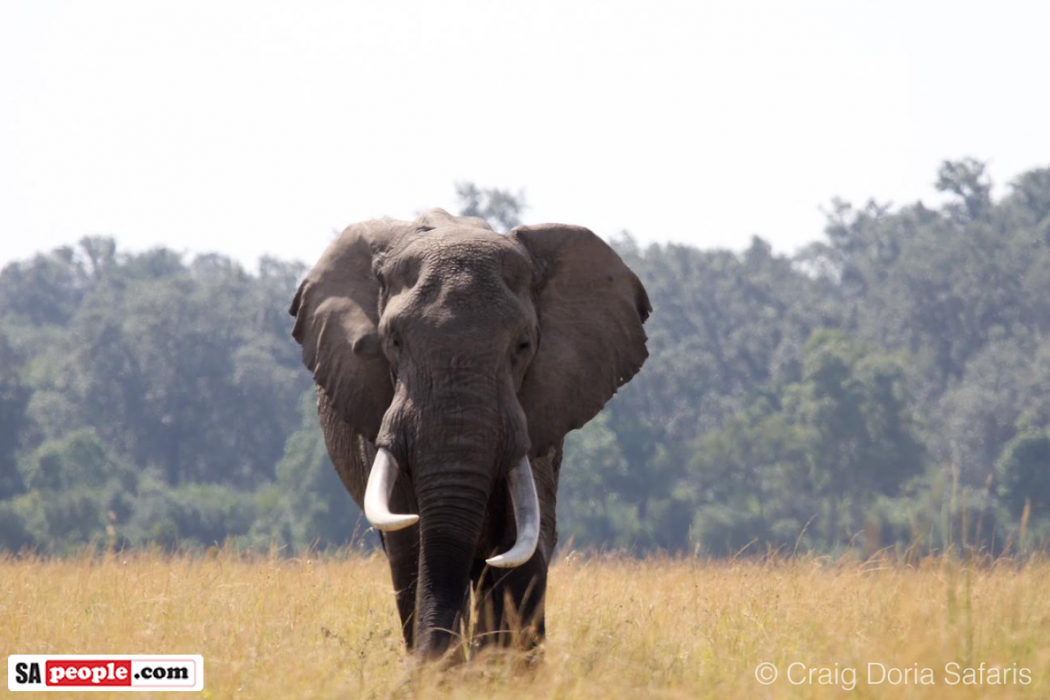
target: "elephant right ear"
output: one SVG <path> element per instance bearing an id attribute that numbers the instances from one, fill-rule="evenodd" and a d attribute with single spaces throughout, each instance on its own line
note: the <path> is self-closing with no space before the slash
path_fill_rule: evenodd
<path id="1" fill-rule="evenodd" d="M 332 242 L 299 287 L 289 310 L 296 319 L 292 335 L 301 344 L 303 362 L 340 416 L 355 431 L 371 441 L 375 440 L 384 414 L 391 403 L 393 392 L 389 365 L 382 351 L 377 330 L 380 287 L 373 271 L 373 257 L 385 251 L 396 237 L 412 228 L 412 224 L 391 220 L 376 220 L 350 226 Z"/>

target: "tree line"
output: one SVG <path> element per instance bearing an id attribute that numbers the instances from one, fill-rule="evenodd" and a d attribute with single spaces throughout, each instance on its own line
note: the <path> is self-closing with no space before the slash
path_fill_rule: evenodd
<path id="1" fill-rule="evenodd" d="M 676 245 L 639 246 L 626 232 L 611 242 L 646 285 L 655 310 L 647 325 L 651 358 L 593 422 L 568 438 L 557 513 L 562 542 L 574 547 L 734 555 L 771 549 L 824 553 L 890 549 L 921 554 L 962 547 L 998 554 L 1045 548 L 1050 537 L 1050 246 L 1050 168 L 1025 172 L 996 200 L 982 162 L 944 162 L 935 181 L 945 200 L 941 205 L 832 202 L 822 240 L 791 255 L 776 254 L 759 236 L 741 253 Z M 366 524 L 334 474 L 317 427 L 311 378 L 301 365 L 286 309 L 305 265 L 263 257 L 254 272 L 219 254 L 187 256 L 162 248 L 140 253 L 121 252 L 111 238 L 89 237 L 0 270 L 0 549 L 64 553 L 89 548 L 155 545 L 176 550 L 219 544 L 250 548 L 373 545 Z M 461 213 L 484 216 L 502 231 L 517 224 L 526 204 L 520 195 L 465 183 L 457 187 Z"/>

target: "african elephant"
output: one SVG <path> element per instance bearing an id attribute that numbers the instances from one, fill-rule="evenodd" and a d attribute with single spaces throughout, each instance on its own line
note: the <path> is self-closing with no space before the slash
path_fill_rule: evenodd
<path id="1" fill-rule="evenodd" d="M 554 224 L 519 227 L 502 236 L 481 220 L 431 209 L 411 223 L 386 219 L 351 225 L 330 245 L 299 287 L 289 310 L 295 318 L 293 334 L 317 385 L 319 417 L 328 451 L 343 483 L 379 534 L 389 561 L 405 643 L 421 659 L 435 658 L 458 646 L 460 624 L 469 614 L 469 592 L 475 592 L 475 643 L 532 646 L 543 636 L 547 570 L 556 542 L 555 506 L 564 435 L 593 418 L 614 393 L 639 371 L 648 354 L 643 324 L 652 309 L 642 283 L 607 244 L 586 228 Z"/>

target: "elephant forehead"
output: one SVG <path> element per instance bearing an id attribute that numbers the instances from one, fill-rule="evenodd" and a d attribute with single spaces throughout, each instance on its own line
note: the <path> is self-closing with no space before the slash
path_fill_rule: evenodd
<path id="1" fill-rule="evenodd" d="M 434 230 L 417 238 L 404 248 L 400 256 L 402 264 L 407 259 L 417 261 L 421 266 L 423 276 L 438 276 L 449 281 L 458 277 L 467 277 L 480 281 L 487 277 L 502 277 L 512 282 L 526 281 L 531 268 L 525 254 L 515 242 L 500 234 L 472 228 L 447 228 Z"/>
<path id="2" fill-rule="evenodd" d="M 504 235 L 487 230 L 467 227 L 447 227 L 430 230 L 415 238 L 405 250 L 406 254 L 421 254 L 426 251 L 443 250 L 464 253 L 487 254 L 494 255 L 503 252 L 522 253 L 513 241 Z"/>
<path id="3" fill-rule="evenodd" d="M 396 290 L 384 307 L 384 315 L 418 323 L 422 327 L 437 327 L 445 331 L 467 332 L 471 329 L 492 329 L 496 326 L 513 326 L 531 317 L 527 301 L 532 265 L 517 246 L 497 234 L 475 230 L 456 235 L 424 236 L 414 241 L 385 266 Z"/>

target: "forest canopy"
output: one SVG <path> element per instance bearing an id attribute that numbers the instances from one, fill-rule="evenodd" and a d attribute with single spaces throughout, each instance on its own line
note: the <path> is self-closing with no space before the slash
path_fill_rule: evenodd
<path id="1" fill-rule="evenodd" d="M 822 240 L 791 255 L 776 254 L 759 236 L 741 253 L 668 244 L 641 247 L 625 232 L 611 243 L 643 280 L 652 302 L 648 363 L 593 422 L 568 436 L 558 506 L 560 540 L 572 547 L 735 555 L 744 552 L 941 551 L 959 545 L 999 553 L 1046 547 L 1050 533 L 1050 180 L 1050 167 L 1021 174 L 996 200 L 982 162 L 944 162 L 935 180 L 946 201 L 941 205 L 832 202 Z M 310 375 L 302 366 L 286 309 L 306 265 L 264 257 L 252 272 L 222 254 L 184 255 L 166 248 L 128 253 L 109 237 L 86 237 L 75 247 L 58 248 L 0 270 L 0 549 L 66 553 L 82 549 L 155 545 L 176 550 L 215 545 L 294 550 L 370 543 L 366 523 L 335 475 L 320 436 Z M 460 183 L 460 212 L 487 217 L 499 231 L 519 223 L 526 205 L 518 194 Z"/>

